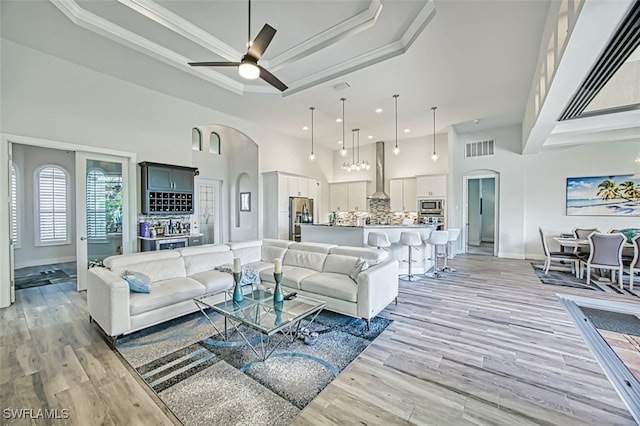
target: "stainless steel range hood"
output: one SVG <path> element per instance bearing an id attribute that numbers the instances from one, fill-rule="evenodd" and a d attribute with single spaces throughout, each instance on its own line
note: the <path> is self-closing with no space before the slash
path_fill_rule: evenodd
<path id="1" fill-rule="evenodd" d="M 376 144 L 375 172 L 376 172 L 375 192 L 368 199 L 383 200 L 390 200 L 390 198 L 384 191 L 384 179 L 385 175 L 384 173 L 385 161 L 384 142 L 379 140 Z"/>

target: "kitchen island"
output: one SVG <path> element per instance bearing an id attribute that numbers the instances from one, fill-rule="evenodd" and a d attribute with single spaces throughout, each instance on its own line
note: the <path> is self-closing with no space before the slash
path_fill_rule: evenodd
<path id="1" fill-rule="evenodd" d="M 372 232 L 381 232 L 387 234 L 391 245 L 387 250 L 391 257 L 399 261 L 400 273 L 407 273 L 407 263 L 402 261 L 408 259 L 408 248 L 399 243 L 401 231 L 412 231 L 420 233 L 422 241 L 426 240 L 434 229 L 434 225 L 375 225 L 353 226 L 318 224 L 301 224 L 301 242 L 314 242 L 363 247 L 367 247 L 368 234 Z M 432 266 L 432 247 L 423 243 L 419 248 L 413 250 L 413 258 L 415 262 L 412 267 L 412 273 L 422 273 L 429 270 Z"/>

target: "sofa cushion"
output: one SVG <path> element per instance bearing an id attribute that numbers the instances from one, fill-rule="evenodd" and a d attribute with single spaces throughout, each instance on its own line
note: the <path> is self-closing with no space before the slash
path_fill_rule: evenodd
<path id="1" fill-rule="evenodd" d="M 231 242 L 227 244 L 233 252 L 235 257 L 241 258 L 241 263 L 244 264 L 261 260 L 261 254 L 262 240 L 249 240 L 247 241 Z"/>
<path id="2" fill-rule="evenodd" d="M 205 271 L 210 271 L 223 264 L 229 263 L 233 262 L 233 252 L 229 251 L 222 251 L 218 252 L 214 252 L 183 256 L 187 275 L 190 276 Z"/>
<path id="3" fill-rule="evenodd" d="M 333 273 L 325 272 L 323 273 L 315 274 L 305 277 L 300 283 L 300 289 L 309 292 L 319 295 L 352 302 L 357 302 L 357 284 L 347 275 L 339 273 Z"/>
<path id="4" fill-rule="evenodd" d="M 257 262 L 252 262 L 242 266 L 252 267 L 250 268 L 252 268 L 259 273 L 264 270 L 271 268 L 272 270 L 274 265 L 273 262 L 263 261 L 259 261 Z"/>
<path id="5" fill-rule="evenodd" d="M 288 250 L 286 248 L 270 246 L 263 246 L 261 249 L 261 260 L 264 262 L 268 262 L 273 263 L 276 258 L 283 259 L 285 254 Z"/>
<path id="6" fill-rule="evenodd" d="M 387 251 L 364 247 L 338 246 L 330 248 L 329 253 L 332 254 L 351 256 L 365 259 L 370 266 L 375 265 L 385 260 L 390 255 Z"/>
<path id="7" fill-rule="evenodd" d="M 210 270 L 197 273 L 190 276 L 190 278 L 194 279 L 205 287 L 205 293 L 214 293 L 232 288 L 234 283 L 232 275 L 228 273 L 215 270 Z"/>
<path id="8" fill-rule="evenodd" d="M 323 272 L 341 273 L 341 274 L 348 275 L 352 272 L 353 269 L 356 265 L 359 259 L 358 257 L 335 254 L 331 254 L 327 256 L 323 269 Z"/>
<path id="9" fill-rule="evenodd" d="M 322 271 L 327 254 L 323 253 L 301 250 L 288 249 L 284 256 L 283 265 L 293 266 L 310 269 L 320 272 Z"/>
<path id="10" fill-rule="evenodd" d="M 331 251 L 329 250 L 337 246 L 334 244 L 319 243 L 309 242 L 298 242 L 292 244 L 287 248 L 294 250 L 299 250 L 311 252 L 322 253 L 327 254 Z"/>
<path id="11" fill-rule="evenodd" d="M 182 278 L 187 276 L 183 259 L 176 252 L 177 257 L 162 258 L 138 262 L 124 262 L 122 258 L 116 262 L 110 262 L 110 270 L 121 276 L 126 272 L 135 273 L 141 273 L 146 275 L 150 278 L 151 282 L 166 280 L 176 278 Z M 122 257 L 129 257 L 130 255 L 126 254 Z"/>
<path id="12" fill-rule="evenodd" d="M 265 246 L 270 246 L 283 248 L 287 248 L 296 243 L 293 241 L 287 240 L 267 239 L 263 239 L 262 241 L 262 245 Z"/>
<path id="13" fill-rule="evenodd" d="M 283 266 L 282 270 L 283 272 L 282 285 L 287 287 L 300 289 L 300 281 L 309 276 L 318 273 L 315 271 L 310 269 L 292 266 Z M 263 282 L 275 283 L 273 275 L 273 267 L 260 271 L 260 277 Z"/>
<path id="14" fill-rule="evenodd" d="M 136 315 L 197 297 L 205 293 L 205 287 L 195 280 L 187 277 L 159 281 L 151 283 L 151 292 L 147 294 L 143 293 L 131 293 L 129 310 L 131 315 Z"/>
<path id="15" fill-rule="evenodd" d="M 188 256 L 200 254 L 226 252 L 230 251 L 230 249 L 227 245 L 219 244 L 206 244 L 204 245 L 185 247 L 173 250 L 178 253 L 182 256 Z"/>

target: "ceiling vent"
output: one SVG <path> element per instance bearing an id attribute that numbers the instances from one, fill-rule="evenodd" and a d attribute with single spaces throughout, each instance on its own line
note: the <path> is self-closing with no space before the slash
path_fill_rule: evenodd
<path id="1" fill-rule="evenodd" d="M 352 86 L 347 82 L 345 81 L 346 82 L 339 83 L 332 86 L 331 86 L 334 90 L 339 91 L 344 90 Z"/>
<path id="2" fill-rule="evenodd" d="M 494 147 L 495 143 L 493 139 L 488 140 L 471 142 L 466 143 L 465 148 L 465 158 L 482 157 L 489 156 L 493 156 L 495 152 Z"/>

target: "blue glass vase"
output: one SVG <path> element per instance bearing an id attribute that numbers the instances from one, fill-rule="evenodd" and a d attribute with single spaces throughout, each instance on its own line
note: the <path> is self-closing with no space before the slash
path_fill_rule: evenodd
<path id="1" fill-rule="evenodd" d="M 233 302 L 242 302 L 243 300 L 243 296 L 242 292 L 241 285 L 240 286 L 242 276 L 242 272 L 235 272 L 233 273 L 234 283 L 235 281 L 233 292 Z"/>
<path id="2" fill-rule="evenodd" d="M 274 273 L 274 277 L 275 283 L 274 293 L 273 297 L 274 303 L 283 302 L 284 298 L 282 291 L 281 283 L 283 275 L 281 271 L 280 273 Z"/>

